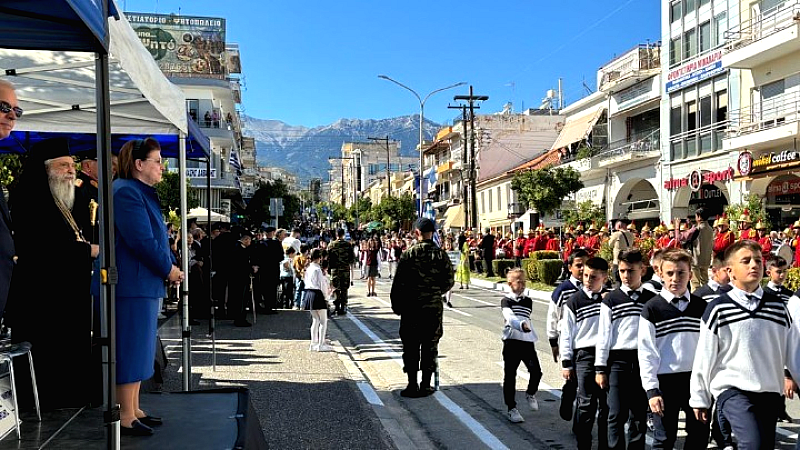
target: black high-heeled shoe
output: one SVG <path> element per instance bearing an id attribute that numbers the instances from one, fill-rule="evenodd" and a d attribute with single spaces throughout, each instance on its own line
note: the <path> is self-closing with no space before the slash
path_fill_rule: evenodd
<path id="1" fill-rule="evenodd" d="M 121 435 L 126 436 L 150 436 L 154 434 L 153 429 L 144 424 L 138 420 L 134 420 L 131 424 L 131 427 L 120 426 L 121 431 Z"/>
<path id="2" fill-rule="evenodd" d="M 148 415 L 147 416 L 137 419 L 145 425 L 151 427 L 155 426 L 159 426 L 163 424 L 162 418 Z"/>

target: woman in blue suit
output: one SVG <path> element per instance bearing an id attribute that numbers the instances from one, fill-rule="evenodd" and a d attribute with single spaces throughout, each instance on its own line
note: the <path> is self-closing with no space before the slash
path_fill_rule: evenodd
<path id="1" fill-rule="evenodd" d="M 116 262 L 119 276 L 116 291 L 117 396 L 121 409 L 120 414 L 122 435 L 144 436 L 153 434 L 152 426 L 161 425 L 161 419 L 147 414 L 139 408 L 139 393 L 141 381 L 153 377 L 159 300 L 165 296 L 165 280 L 179 284 L 184 274 L 173 263 L 160 207 L 160 202 L 154 185 L 161 181 L 163 168 L 159 143 L 152 138 L 127 142 L 119 153 L 119 178 L 113 184 L 114 217 L 116 236 Z"/>

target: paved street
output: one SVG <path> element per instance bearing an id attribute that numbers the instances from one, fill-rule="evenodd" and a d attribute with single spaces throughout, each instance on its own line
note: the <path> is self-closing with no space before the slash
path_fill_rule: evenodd
<path id="1" fill-rule="evenodd" d="M 384 276 L 377 284 L 378 297 L 365 297 L 365 282 L 356 279 L 350 294 L 350 314 L 330 320 L 328 336 L 337 351 L 329 353 L 308 352 L 308 327 L 310 320 L 306 312 L 283 311 L 273 316 L 260 316 L 252 329 L 233 328 L 228 321 L 220 321 L 217 331 L 218 353 L 216 371 L 211 367 L 210 346 L 204 325 L 193 329 L 194 363 L 192 385 L 196 388 L 242 385 L 249 387 L 270 448 L 434 449 L 443 448 L 573 449 L 575 445 L 571 432 L 571 424 L 560 419 L 558 412 L 561 381 L 559 367 L 552 359 L 544 334 L 544 321 L 549 293 L 534 292 L 533 325 L 540 337 L 537 349 L 544 373 L 539 392 L 540 412 L 529 411 L 523 398 L 528 374 L 522 365 L 518 373 L 517 396 L 525 424 L 512 424 L 506 420 L 501 388 L 502 368 L 500 331 L 503 322 L 499 308 L 500 292 L 474 286 L 467 290 L 455 290 L 452 299 L 454 309 L 445 309 L 445 334 L 440 344 L 441 390 L 431 397 L 420 399 L 405 399 L 398 394 L 406 385 L 401 358 L 402 347 L 398 336 L 399 318 L 392 313 L 389 304 L 390 281 Z M 174 327 L 176 316 L 160 329 L 172 363 L 166 374 L 165 390 L 180 390 L 180 344 Z M 779 449 L 794 448 L 797 430 L 795 424 L 781 424 Z M 800 401 L 789 401 L 789 415 L 800 418 Z"/>

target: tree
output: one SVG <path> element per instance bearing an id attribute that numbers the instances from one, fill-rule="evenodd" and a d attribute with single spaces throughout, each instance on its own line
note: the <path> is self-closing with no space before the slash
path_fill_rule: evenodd
<path id="1" fill-rule="evenodd" d="M 732 228 L 738 230 L 739 219 L 744 210 L 747 209 L 749 214 L 750 219 L 753 225 L 761 220 L 764 225 L 768 229 L 772 228 L 769 217 L 763 205 L 761 197 L 757 194 L 751 193 L 745 197 L 745 202 L 738 204 L 731 204 L 725 208 L 725 212 L 732 225 Z"/>
<path id="2" fill-rule="evenodd" d="M 542 169 L 520 172 L 516 173 L 512 181 L 512 189 L 518 193 L 521 202 L 541 214 L 552 215 L 556 210 L 560 209 L 564 198 L 578 191 L 584 186 L 580 178 L 580 173 L 570 167 L 554 167 L 550 166 Z"/>
<path id="3" fill-rule="evenodd" d="M 22 169 L 22 160 L 20 155 L 16 154 L 6 154 L 1 156 L 0 157 L 0 183 L 11 191 L 17 182 Z"/>
<path id="4" fill-rule="evenodd" d="M 295 195 L 290 193 L 287 185 L 281 180 L 275 180 L 270 183 L 261 183 L 258 189 L 248 203 L 245 213 L 244 225 L 252 228 L 259 227 L 263 222 L 272 223 L 270 204 L 270 198 L 279 198 L 283 199 L 283 214 L 279 217 L 278 226 L 289 228 L 295 214 L 300 212 L 300 199 Z"/>
<path id="5" fill-rule="evenodd" d="M 179 173 L 164 172 L 161 181 L 155 185 L 158 194 L 160 199 L 162 212 L 166 215 L 171 210 L 179 211 L 181 203 L 180 200 L 180 177 Z M 191 209 L 199 206 L 199 201 L 196 195 L 188 194 L 196 190 L 190 186 L 189 180 L 187 180 L 187 207 Z"/>
<path id="6" fill-rule="evenodd" d="M 564 209 L 562 212 L 565 224 L 572 226 L 576 226 L 580 223 L 602 223 L 606 222 L 604 209 L 596 205 L 590 200 L 586 200 L 586 201 L 579 203 L 573 208 Z"/>
<path id="7" fill-rule="evenodd" d="M 410 194 L 406 193 L 399 197 L 394 196 L 385 198 L 373 209 L 373 220 L 379 220 L 383 222 L 385 228 L 393 230 L 399 229 L 402 222 L 416 218 L 416 206 L 414 201 Z"/>
<path id="8" fill-rule="evenodd" d="M 371 199 L 367 198 L 359 198 L 354 205 L 349 208 L 348 213 L 348 220 L 354 223 L 357 216 L 360 223 L 366 223 L 373 220 L 372 209 L 372 204 Z"/>

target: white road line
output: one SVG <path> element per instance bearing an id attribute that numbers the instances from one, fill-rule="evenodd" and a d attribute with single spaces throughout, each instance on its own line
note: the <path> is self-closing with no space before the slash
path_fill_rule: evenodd
<path id="1" fill-rule="evenodd" d="M 436 391 L 433 396 L 439 403 L 454 415 L 484 443 L 491 449 L 500 450 L 508 450 L 508 448 L 495 436 L 448 397 L 440 391 Z"/>
<path id="2" fill-rule="evenodd" d="M 485 444 L 493 449 L 504 450 L 509 450 L 501 441 L 443 393 L 438 391 L 434 394 L 434 398 L 444 407 L 454 415 Z M 396 352 L 391 349 L 386 347 L 386 343 L 381 339 L 357 318 L 352 314 L 348 312 L 346 316 L 363 332 L 376 344 L 380 346 L 384 352 L 390 355 L 392 359 L 402 367 L 403 366 L 402 357 Z"/>
<path id="3" fill-rule="evenodd" d="M 452 308 L 448 307 L 449 306 L 444 305 L 444 309 L 449 311 L 469 317 L 472 317 L 472 315 L 468 313 Z M 383 300 L 379 297 L 370 297 L 373 299 L 378 301 L 382 303 L 387 306 L 391 307 L 390 303 L 384 300 Z M 357 297 L 364 300 L 368 300 L 371 298 L 366 297 Z"/>
<path id="4" fill-rule="evenodd" d="M 372 387 L 370 383 L 366 381 L 358 381 L 356 384 L 360 390 L 367 401 L 371 404 L 377 406 L 384 406 L 383 402 L 380 399 L 375 391 Z"/>

